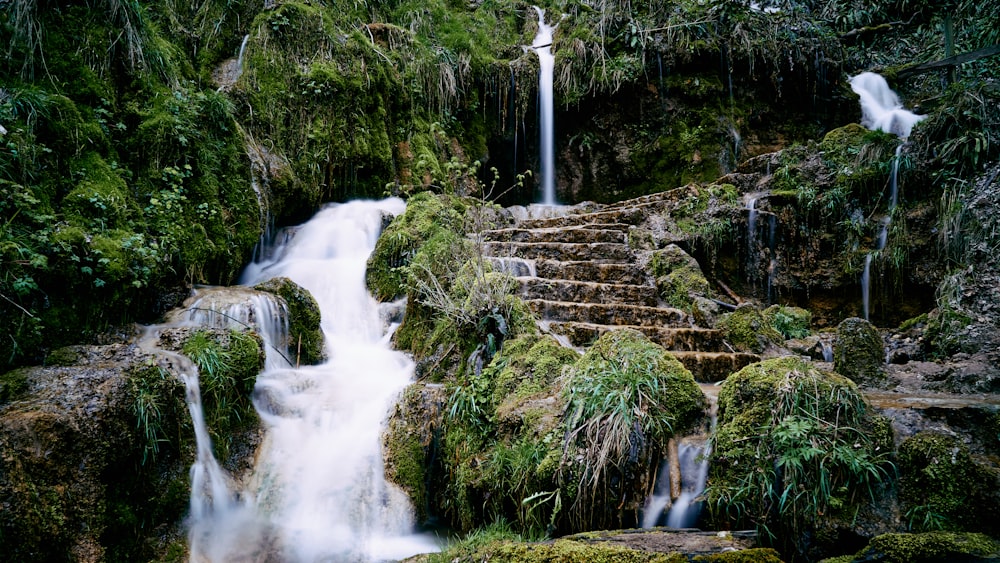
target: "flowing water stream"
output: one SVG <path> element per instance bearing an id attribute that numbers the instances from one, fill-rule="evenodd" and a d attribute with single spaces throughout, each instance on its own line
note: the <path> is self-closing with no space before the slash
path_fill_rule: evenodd
<path id="1" fill-rule="evenodd" d="M 193 480 L 190 543 L 192 561 L 359 562 L 393 560 L 439 549 L 433 538 L 415 534 L 409 499 L 400 489 L 385 481 L 380 443 L 383 425 L 391 405 L 413 376 L 413 361 L 390 347 L 391 328 L 383 323 L 377 302 L 368 294 L 364 282 L 366 265 L 387 214 L 400 214 L 406 206 L 399 198 L 373 202 L 359 201 L 325 207 L 303 226 L 278 234 L 276 244 L 245 270 L 241 283 L 251 285 L 276 277 L 287 277 L 311 292 L 320 307 L 328 360 L 321 365 L 295 368 L 280 351 L 288 335 L 284 311 L 268 310 L 257 297 L 239 299 L 243 306 L 226 307 L 201 298 L 184 310 L 187 324 L 212 326 L 229 321 L 255 326 L 267 343 L 267 368 L 258 376 L 253 398 L 265 431 L 252 475 L 246 484 L 234 484 L 213 459 L 198 400 L 197 369 L 187 361 L 188 400 L 198 434 L 198 461 L 192 471 Z M 246 288 L 231 288 L 249 295 L 265 295 Z"/>

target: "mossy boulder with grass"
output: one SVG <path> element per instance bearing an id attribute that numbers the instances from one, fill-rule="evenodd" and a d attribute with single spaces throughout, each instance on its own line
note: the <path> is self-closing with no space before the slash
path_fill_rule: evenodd
<path id="1" fill-rule="evenodd" d="M 415 507 L 417 523 L 427 522 L 434 514 L 431 504 L 431 475 L 434 469 L 432 465 L 437 445 L 435 441 L 440 430 L 447 395 L 442 385 L 417 382 L 406 388 L 389 417 L 383 437 L 383 455 L 386 479 L 405 490 Z"/>
<path id="2" fill-rule="evenodd" d="M 763 533 L 775 534 L 788 550 L 801 553 L 813 548 L 798 540 L 821 541 L 813 535 L 818 526 L 849 527 L 854 511 L 878 493 L 891 476 L 892 427 L 888 420 L 874 413 L 852 380 L 820 370 L 806 360 L 790 356 L 766 360 L 746 367 L 727 378 L 718 396 L 718 424 L 711 458 L 708 497 L 713 519 L 727 525 L 756 527 Z M 847 514 L 846 524 L 840 523 L 842 514 Z"/>
<path id="3" fill-rule="evenodd" d="M 670 306 L 686 310 L 691 309 L 694 297 L 705 296 L 709 294 L 710 286 L 697 261 L 677 245 L 671 244 L 661 250 L 653 251 L 650 257 L 650 268 L 655 279 L 660 296 Z"/>
<path id="4" fill-rule="evenodd" d="M 321 315 L 318 304 L 310 292 L 286 277 L 271 279 L 254 286 L 254 289 L 277 295 L 284 300 L 288 308 L 289 321 L 287 351 L 287 357 L 296 364 L 313 365 L 321 363 L 325 358 L 324 348 L 325 343 L 321 327 Z"/>
<path id="5" fill-rule="evenodd" d="M 912 534 L 885 534 L 872 539 L 867 547 L 850 558 L 845 557 L 842 561 L 851 562 L 876 561 L 890 563 L 942 563 L 960 561 L 993 561 L 1000 560 L 1000 542 L 984 534 L 972 533 L 942 532 L 941 531 Z"/>
<path id="6" fill-rule="evenodd" d="M 13 402 L 0 402 L 0 513 L 0 559 L 7 561 L 144 561 L 156 559 L 156 541 L 180 537 L 179 524 L 188 508 L 190 467 L 195 451 L 184 446 L 194 440 L 182 381 L 130 346 L 116 344 L 105 346 L 78 346 L 62 365 L 26 367 L 4 375 L 5 384 L 16 379 L 20 391 Z"/>
<path id="7" fill-rule="evenodd" d="M 718 321 L 717 327 L 723 331 L 726 341 L 738 350 L 753 353 L 760 353 L 784 340 L 783 335 L 775 329 L 769 321 L 755 305 L 747 303 L 741 305 Z"/>
<path id="8" fill-rule="evenodd" d="M 407 268 L 421 246 L 434 237 L 464 237 L 464 227 L 467 205 L 462 199 L 452 196 L 435 194 L 431 192 L 421 192 L 411 197 L 403 214 L 396 216 L 380 236 L 367 264 L 366 283 L 369 290 L 379 301 L 389 301 L 402 296 L 407 292 L 408 273 Z"/>
<path id="9" fill-rule="evenodd" d="M 905 518 L 912 530 L 944 529 L 985 532 L 994 535 L 1000 535 L 1000 466 L 986 458 L 972 454 L 967 447 L 958 437 L 926 431 L 908 438 L 900 444 L 897 456 L 897 462 L 900 478 L 899 494 Z"/>
<path id="10" fill-rule="evenodd" d="M 646 497 L 648 490 L 670 438 L 691 428 L 704 414 L 706 400 L 690 372 L 671 354 L 638 331 L 624 329 L 604 333 L 573 366 L 566 383 L 568 450 L 566 457 L 570 466 L 564 470 L 581 484 L 569 514 L 574 529 L 618 528 L 636 524 L 634 520 Z"/>
<path id="11" fill-rule="evenodd" d="M 812 317 L 812 313 L 803 308 L 778 305 L 772 305 L 764 310 L 762 314 L 766 322 L 786 339 L 800 339 L 809 336 Z"/>
<path id="12" fill-rule="evenodd" d="M 871 323 L 860 318 L 853 317 L 843 320 L 838 326 L 833 347 L 834 355 L 834 370 L 861 385 L 877 387 L 886 381 L 885 354 L 883 343 L 879 333 Z"/>

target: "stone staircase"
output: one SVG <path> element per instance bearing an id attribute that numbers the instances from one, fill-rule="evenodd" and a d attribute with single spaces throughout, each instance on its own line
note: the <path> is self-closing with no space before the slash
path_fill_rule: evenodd
<path id="1" fill-rule="evenodd" d="M 596 209 L 562 208 L 564 214 L 532 218 L 528 212 L 513 227 L 483 232 L 485 254 L 500 268 L 513 274 L 520 284 L 520 295 L 540 320 L 540 327 L 574 348 L 585 348 L 607 331 L 629 328 L 639 331 L 674 354 L 700 382 L 718 382 L 746 365 L 760 360 L 759 356 L 731 351 L 717 329 L 697 326 L 689 312 L 667 306 L 661 301 L 653 279 L 642 264 L 641 255 L 628 245 L 630 230 L 644 223 L 662 199 L 677 195 L 666 192 Z"/>

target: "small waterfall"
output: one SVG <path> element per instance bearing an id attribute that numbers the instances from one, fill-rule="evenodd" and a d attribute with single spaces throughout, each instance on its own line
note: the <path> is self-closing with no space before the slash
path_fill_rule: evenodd
<path id="1" fill-rule="evenodd" d="M 544 22 L 545 10 L 537 7 L 533 6 L 538 15 L 538 30 L 531 47 L 538 56 L 540 69 L 539 78 L 540 136 L 540 164 L 542 180 L 542 205 L 556 205 L 555 186 L 554 111 L 553 87 L 554 57 L 550 50 L 553 39 L 553 34 L 557 26 L 550 26 Z"/>
<path id="2" fill-rule="evenodd" d="M 221 92 L 227 90 L 233 86 L 242 74 L 245 51 L 250 38 L 249 34 L 243 38 L 236 58 L 227 60 L 214 72 L 214 79 L 219 85 L 216 92 Z"/>
<path id="3" fill-rule="evenodd" d="M 851 89 L 859 95 L 862 112 L 861 124 L 870 130 L 879 130 L 896 135 L 905 139 L 910 135 L 913 125 L 926 118 L 926 116 L 917 115 L 903 108 L 897 94 L 890 89 L 886 81 L 882 76 L 875 73 L 865 72 L 850 79 Z"/>
<path id="4" fill-rule="evenodd" d="M 917 115 L 903 108 L 898 96 L 891 90 L 883 77 L 875 73 L 865 72 L 850 79 L 851 89 L 859 95 L 862 112 L 862 125 L 870 129 L 894 134 L 904 140 L 897 147 L 893 161 L 890 182 L 891 192 L 888 213 L 883 219 L 876 243 L 876 252 L 883 250 L 886 246 L 891 216 L 898 202 L 898 170 L 901 151 L 915 124 L 927 117 Z M 861 280 L 863 316 L 866 320 L 870 320 L 871 268 L 875 252 L 866 255 Z"/>
<path id="5" fill-rule="evenodd" d="M 681 477 L 681 494 L 673 503 L 667 516 L 667 526 L 673 528 L 687 528 L 695 526 L 700 515 L 702 502 L 698 498 L 704 491 L 707 480 L 708 470 L 708 459 L 711 452 L 707 438 L 699 441 L 682 442 L 678 447 Z"/>
<path id="6" fill-rule="evenodd" d="M 697 524 L 703 504 L 701 497 L 706 487 L 711 451 L 710 435 L 715 430 L 717 419 L 717 394 L 705 393 L 709 403 L 709 432 L 685 437 L 676 442 L 671 441 L 671 453 L 660 466 L 655 492 L 648 499 L 643 513 L 642 524 L 643 528 L 653 527 L 663 520 L 663 510 L 670 507 L 665 519 L 667 527 L 676 528 L 690 528 Z"/>
<path id="7" fill-rule="evenodd" d="M 774 294 L 774 281 L 777 274 L 778 262 L 776 248 L 776 237 L 777 217 L 772 214 L 768 216 L 768 244 L 769 262 L 767 270 L 767 300 L 768 304 L 776 302 L 776 298 Z"/>
<path id="8" fill-rule="evenodd" d="M 887 215 L 881 221 L 881 225 L 876 241 L 876 252 L 880 252 L 887 246 L 888 232 L 891 221 L 892 214 L 898 202 L 898 173 L 900 157 L 905 142 L 899 144 L 896 148 L 890 174 L 890 201 Z M 865 262 L 861 278 L 863 313 L 865 320 L 869 320 L 870 306 L 870 292 L 871 280 L 870 271 L 874 253 L 868 253 L 865 258 Z"/>

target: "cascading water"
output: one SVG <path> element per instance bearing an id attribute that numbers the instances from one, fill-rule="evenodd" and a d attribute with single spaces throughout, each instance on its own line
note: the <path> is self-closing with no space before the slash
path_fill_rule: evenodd
<path id="1" fill-rule="evenodd" d="M 380 447 L 382 426 L 391 404 L 413 376 L 412 360 L 389 347 L 390 332 L 380 317 L 379 305 L 367 292 L 364 279 L 367 259 L 377 240 L 385 214 L 400 214 L 406 206 L 399 198 L 375 202 L 354 202 L 325 208 L 303 226 L 279 234 L 273 248 L 244 272 L 242 282 L 249 285 L 282 275 L 310 291 L 320 307 L 328 361 L 322 365 L 297 368 L 281 353 L 288 345 L 287 313 L 273 296 L 243 287 L 201 289 L 167 325 L 152 328 L 143 346 L 166 356 L 177 366 L 187 386 L 188 402 L 196 432 L 198 456 L 193 468 L 189 543 L 192 562 L 266 561 L 307 562 L 360 562 L 394 560 L 439 549 L 430 537 L 413 534 L 412 507 L 404 492 L 385 481 Z M 267 352 L 266 368 L 258 377 L 253 400 L 266 430 L 251 478 L 239 488 L 214 459 L 201 408 L 197 368 L 190 360 L 177 354 L 155 349 L 153 337 L 159 329 L 175 326 L 253 327 L 263 338 Z"/>
<path id="2" fill-rule="evenodd" d="M 902 149 L 905 143 L 900 143 L 896 148 L 890 174 L 890 201 L 887 215 L 882 218 L 880 229 L 876 241 L 876 252 L 880 252 L 887 246 L 888 234 L 892 214 L 898 202 L 898 175 L 899 163 Z M 865 320 L 869 320 L 870 313 L 871 269 L 874 253 L 866 254 L 861 280 L 863 313 Z"/>
<path id="3" fill-rule="evenodd" d="M 266 518 L 274 549 L 287 561 L 375 561 L 401 558 L 438 549 L 430 538 L 413 535 L 412 508 L 404 492 L 385 481 L 380 448 L 382 425 L 393 400 L 413 376 L 413 363 L 407 356 L 391 349 L 376 301 L 367 293 L 364 280 L 367 259 L 377 240 L 385 213 L 400 214 L 406 206 L 399 198 L 375 202 L 355 202 L 327 207 L 283 241 L 268 260 L 250 265 L 241 282 L 249 284 L 284 275 L 311 292 L 320 307 L 328 361 L 321 366 L 267 370 L 258 377 L 254 400 L 266 428 L 266 437 L 258 456 L 253 482 L 259 517 Z"/>
<path id="4" fill-rule="evenodd" d="M 876 252 L 885 249 L 892 214 L 898 202 L 898 171 L 901 151 L 915 124 L 926 118 L 904 109 L 896 93 L 892 91 L 883 77 L 875 73 L 867 72 L 850 78 L 851 89 L 859 95 L 862 112 L 862 125 L 867 128 L 897 135 L 902 141 L 896 150 L 892 166 L 890 181 L 891 192 L 888 213 L 883 219 L 877 241 Z M 870 310 L 871 266 L 873 259 L 873 252 L 866 256 L 861 280 L 862 292 L 862 302 L 864 318 L 868 321 Z"/>
<path id="5" fill-rule="evenodd" d="M 908 110 L 904 109 L 896 93 L 891 90 L 883 77 L 875 73 L 865 72 L 850 79 L 851 89 L 859 95 L 862 112 L 861 124 L 869 129 L 882 131 L 894 134 L 905 139 L 910 135 L 913 126 L 926 117 L 912 113 Z"/>
<path id="6" fill-rule="evenodd" d="M 540 120 L 540 165 L 542 180 L 542 205 L 556 205 L 555 186 L 554 111 L 553 85 L 554 57 L 551 51 L 551 46 L 554 32 L 557 26 L 550 26 L 544 22 L 545 10 L 534 6 L 538 16 L 538 30 L 531 47 L 539 57 L 539 98 Z"/>
<path id="7" fill-rule="evenodd" d="M 706 397 L 709 401 L 709 410 L 710 424 L 708 433 L 684 437 L 676 446 L 676 453 L 664 460 L 659 471 L 656 490 L 647 501 L 643 514 L 642 525 L 646 529 L 655 526 L 663 519 L 663 510 L 670 507 L 665 519 L 667 527 L 676 528 L 690 528 L 696 525 L 700 515 L 703 502 L 700 498 L 706 488 L 711 450 L 709 435 L 714 431 L 717 420 L 717 395 L 706 392 Z"/>

